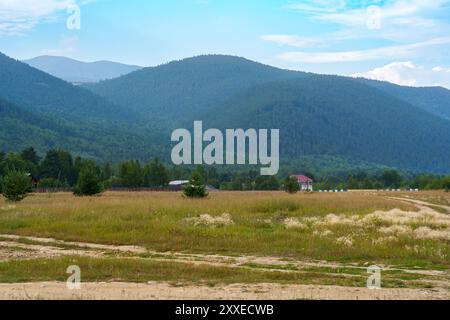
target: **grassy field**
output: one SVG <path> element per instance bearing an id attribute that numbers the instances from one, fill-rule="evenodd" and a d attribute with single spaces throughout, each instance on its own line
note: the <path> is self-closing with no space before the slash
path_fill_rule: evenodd
<path id="1" fill-rule="evenodd" d="M 110 245 L 133 245 L 150 252 L 119 252 L 113 248 L 90 248 L 91 256 L 54 255 L 48 258 L 30 259 L 0 259 L 0 282 L 65 280 L 65 267 L 72 259 L 84 267 L 86 278 L 93 281 L 111 280 L 132 281 L 156 280 L 179 281 L 202 281 L 207 283 L 272 282 L 289 283 L 332 284 L 363 287 L 368 274 L 363 268 L 371 265 L 418 270 L 448 271 L 450 263 L 450 216 L 445 205 L 449 203 L 449 193 L 440 192 L 413 194 L 358 192 L 342 194 L 304 194 L 290 195 L 280 192 L 212 193 L 206 200 L 191 200 L 183 198 L 180 193 L 109 193 L 93 198 L 77 198 L 69 194 L 36 194 L 15 205 L 0 199 L 0 238 L 0 243 L 11 241 L 8 235 L 20 236 L 8 250 L 34 250 L 33 246 L 45 245 L 45 241 L 26 237 L 52 238 L 65 241 L 51 245 L 67 251 L 80 249 L 83 245 L 71 242 Z M 385 285 L 395 287 L 430 287 L 435 279 L 433 274 L 428 275 L 426 281 L 419 282 L 424 276 L 396 269 L 385 273 Z M 239 260 L 211 264 L 209 254 Z M 429 202 L 428 206 L 402 201 L 391 197 L 411 198 Z M 316 263 L 308 266 L 298 265 L 299 261 Z M 205 263 L 186 263 L 196 259 Z M 240 261 L 238 257 L 256 257 Z M 104 250 L 98 257 L 95 252 Z"/>

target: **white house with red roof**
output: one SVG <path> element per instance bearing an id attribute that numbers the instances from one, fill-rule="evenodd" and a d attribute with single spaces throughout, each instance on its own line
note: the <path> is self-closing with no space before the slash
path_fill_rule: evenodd
<path id="1" fill-rule="evenodd" d="M 300 188 L 301 191 L 313 191 L 313 183 L 314 181 L 310 178 L 304 175 L 292 175 L 291 177 L 295 178 L 298 181 Z"/>

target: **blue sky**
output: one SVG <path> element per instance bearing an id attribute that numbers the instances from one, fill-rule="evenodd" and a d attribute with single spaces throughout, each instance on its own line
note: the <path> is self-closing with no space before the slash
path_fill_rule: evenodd
<path id="1" fill-rule="evenodd" d="M 176 59 L 211 53 L 236 55 L 279 67 L 321 73 L 361 76 L 414 86 L 435 85 L 450 87 L 450 0 L 297 0 L 163 0 L 0 0 L 0 51 L 15 58 L 24 59 L 40 55 L 61 55 L 85 61 L 108 60 L 145 66 L 153 66 Z M 82 28 L 73 30 L 67 28 L 67 21 L 79 7 Z"/>

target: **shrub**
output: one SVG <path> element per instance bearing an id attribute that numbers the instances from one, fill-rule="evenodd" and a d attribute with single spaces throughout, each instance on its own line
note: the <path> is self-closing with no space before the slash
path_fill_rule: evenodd
<path id="1" fill-rule="evenodd" d="M 184 194 L 186 197 L 193 198 L 204 198 L 208 196 L 208 194 L 206 190 L 206 187 L 203 182 L 200 173 L 196 171 L 192 175 L 188 185 L 184 188 Z"/>
<path id="2" fill-rule="evenodd" d="M 93 196 L 103 192 L 104 188 L 101 182 L 101 173 L 99 169 L 94 162 L 90 161 L 86 161 L 83 165 L 81 169 L 79 174 L 77 183 L 74 189 L 74 194 L 77 196 Z"/>
<path id="3" fill-rule="evenodd" d="M 15 170 L 7 173 L 3 180 L 3 184 L 2 193 L 6 199 L 12 201 L 17 202 L 21 201 L 27 196 L 31 189 L 31 179 L 27 174 L 22 171 L 15 171 Z"/>
<path id="4" fill-rule="evenodd" d="M 284 190 L 287 192 L 291 194 L 294 194 L 300 191 L 300 186 L 297 180 L 298 179 L 296 179 L 292 177 L 287 177 L 284 181 Z"/>

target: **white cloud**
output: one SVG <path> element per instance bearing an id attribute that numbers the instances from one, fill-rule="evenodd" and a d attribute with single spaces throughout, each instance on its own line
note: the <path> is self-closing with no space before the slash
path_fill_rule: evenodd
<path id="1" fill-rule="evenodd" d="M 343 8 L 347 5 L 345 0 L 307 0 L 300 3 L 291 3 L 287 6 L 288 8 L 305 12 L 312 14 L 316 14 L 329 13 L 335 12 Z"/>
<path id="2" fill-rule="evenodd" d="M 58 13 L 66 13 L 67 9 L 77 4 L 77 0 L 0 0 L 0 34 L 8 34 L 10 35 L 21 34 L 26 31 L 33 29 L 37 24 L 55 20 Z"/>
<path id="3" fill-rule="evenodd" d="M 362 73 L 358 73 L 351 75 L 354 77 L 361 77 L 374 80 L 386 81 L 400 85 L 411 86 L 442 86 L 450 89 L 450 68 L 439 67 L 435 67 L 431 69 L 420 66 L 410 61 L 404 62 L 396 62 Z"/>
<path id="4" fill-rule="evenodd" d="M 286 46 L 284 45 L 295 47 L 307 47 L 315 45 L 321 43 L 321 41 L 309 38 L 302 38 L 296 35 L 265 35 L 260 37 L 262 40 L 268 42 L 272 42 L 282 46 Z"/>
<path id="5" fill-rule="evenodd" d="M 334 0 L 330 5 L 326 5 L 328 1 L 307 1 L 303 3 L 289 5 L 290 8 L 314 15 L 316 19 L 332 22 L 348 26 L 364 26 L 370 18 L 371 11 L 367 9 L 375 6 L 379 7 L 382 21 L 388 24 L 410 24 L 416 27 L 416 22 L 420 21 L 423 26 L 425 21 L 428 26 L 432 26 L 433 20 L 422 17 L 429 12 L 434 12 L 450 2 L 449 0 L 394 0 L 388 1 L 383 4 L 379 1 L 375 0 L 369 1 L 358 1 L 358 8 L 354 8 L 354 2 L 342 0 L 342 1 Z"/>
<path id="6" fill-rule="evenodd" d="M 373 49 L 354 51 L 326 52 L 289 52 L 281 54 L 277 58 L 284 61 L 296 63 L 300 62 L 307 63 L 329 63 L 350 62 L 374 60 L 391 58 L 395 58 L 413 55 L 420 49 L 428 47 L 446 44 L 450 44 L 450 37 L 446 37 L 444 38 L 437 38 L 426 41 L 411 44 L 395 46 L 390 46 Z"/>
<path id="7" fill-rule="evenodd" d="M 385 1 L 373 0 L 350 1 L 352 0 L 333 1 L 329 11 L 323 0 L 318 3 L 309 0 L 296 4 L 290 4 L 289 8 L 300 11 L 315 22 L 330 23 L 340 28 L 338 32 L 334 32 L 329 36 L 345 34 L 348 39 L 371 38 L 405 42 L 406 41 L 416 42 L 433 37 L 440 37 L 448 35 L 449 24 L 445 16 L 450 10 L 450 0 L 389 0 Z"/>

